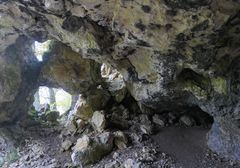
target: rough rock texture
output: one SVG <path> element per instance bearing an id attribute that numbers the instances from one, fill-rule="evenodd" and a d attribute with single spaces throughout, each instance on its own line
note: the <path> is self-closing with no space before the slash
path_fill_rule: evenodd
<path id="1" fill-rule="evenodd" d="M 18 119 L 26 114 L 30 105 L 33 101 L 32 97 L 37 86 L 37 81 L 40 71 L 40 67 L 37 63 L 37 59 L 35 58 L 32 50 L 31 45 L 33 41 L 25 37 L 21 36 L 16 40 L 15 44 L 10 45 L 4 51 L 0 52 L 0 90 L 1 94 L 0 99 L 0 123 L 8 123 Z"/>
<path id="2" fill-rule="evenodd" d="M 239 125 L 239 121 L 235 121 L 229 122 L 230 121 L 225 121 L 225 119 L 220 119 L 216 121 L 215 121 L 210 132 L 208 134 L 208 146 L 214 151 L 216 151 L 220 154 L 224 156 L 227 156 L 231 159 L 236 160 L 240 160 L 240 153 L 239 149 L 240 147 L 239 140 L 240 142 L 239 132 L 240 134 Z"/>
<path id="3" fill-rule="evenodd" d="M 97 83 L 100 82 L 100 65 L 94 61 L 82 58 L 81 55 L 71 50 L 71 48 L 57 42 L 52 42 L 51 48 L 49 52 L 44 54 L 44 58 L 47 63 L 43 66 L 40 80 L 40 84 L 49 86 L 60 87 L 72 94 L 76 94 L 83 93 L 87 91 L 92 87 L 92 88 L 96 87 Z"/>
<path id="4" fill-rule="evenodd" d="M 79 139 L 74 147 L 74 149 L 73 153 L 71 157 L 74 164 L 78 166 L 83 167 L 88 164 L 93 163 L 94 163 L 100 159 L 107 154 L 110 153 L 113 147 L 113 137 L 110 132 L 105 132 L 100 134 L 96 137 L 94 138 L 91 138 L 87 136 L 85 136 Z"/>
<path id="5" fill-rule="evenodd" d="M 112 1 L 98 0 L 49 1 L 37 0 L 20 1 L 0 1 L 1 18 L 0 23 L 0 33 L 1 41 L 0 50 L 4 51 L 8 45 L 12 44 L 19 35 L 25 35 L 39 41 L 49 38 L 53 38 L 67 45 L 82 57 L 110 64 L 122 74 L 128 89 L 134 98 L 141 104 L 142 110 L 149 108 L 153 111 L 159 112 L 194 106 L 199 106 L 202 110 L 207 112 L 215 118 L 215 123 L 209 137 L 209 146 L 218 153 L 234 159 L 240 159 L 235 155 L 240 153 L 239 140 L 240 135 L 238 125 L 240 115 L 239 110 L 239 73 L 240 69 L 239 56 L 240 2 L 235 0 L 183 0 L 179 1 L 171 0 L 136 0 L 132 1 L 116 0 Z M 4 91 L 3 94 L 9 102 L 17 104 L 9 107 L 1 102 L 1 115 L 8 114 L 8 118 L 12 118 L 12 108 L 16 108 L 19 103 L 15 97 L 18 89 L 14 86 L 14 93 Z M 66 83 L 75 78 L 76 71 L 69 70 L 71 74 L 58 86 L 64 87 Z M 18 70 L 14 71 L 17 87 L 22 79 Z M 4 71 L 11 71 L 11 65 L 15 63 L 13 59 Z M 211 145 L 212 138 L 218 138 L 219 144 Z M 30 90 L 26 90 L 21 100 L 25 99 Z M 226 131 L 231 139 L 222 138 Z M 69 62 L 72 67 L 74 61 L 78 62 L 77 58 Z M 79 90 L 78 85 L 69 83 Z M 225 132 L 217 132 L 221 127 Z M 3 82 L 10 82 L 5 77 Z M 0 84 L 5 87 L 13 85 Z M 7 117 L 0 117 L 0 121 Z M 64 69 L 65 74 L 69 69 Z M 3 112 L 5 108 L 9 112 Z M 228 152 L 234 148 L 234 152 Z M 0 101 L 3 101 L 2 95 Z"/>

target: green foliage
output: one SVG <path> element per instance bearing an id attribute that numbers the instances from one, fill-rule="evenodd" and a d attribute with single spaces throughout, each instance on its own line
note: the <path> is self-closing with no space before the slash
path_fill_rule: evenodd
<path id="1" fill-rule="evenodd" d="M 65 99 L 61 101 L 57 101 L 56 104 L 59 108 L 60 107 L 69 108 L 71 105 L 71 96 L 70 98 L 66 97 Z"/>

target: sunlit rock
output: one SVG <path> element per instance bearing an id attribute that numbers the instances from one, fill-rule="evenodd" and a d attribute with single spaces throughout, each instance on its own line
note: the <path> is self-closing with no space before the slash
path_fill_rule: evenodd
<path id="1" fill-rule="evenodd" d="M 95 130 L 99 131 L 100 132 L 104 130 L 106 126 L 106 120 L 105 116 L 104 111 L 95 111 L 93 114 L 92 118 L 91 119 L 91 123 Z"/>

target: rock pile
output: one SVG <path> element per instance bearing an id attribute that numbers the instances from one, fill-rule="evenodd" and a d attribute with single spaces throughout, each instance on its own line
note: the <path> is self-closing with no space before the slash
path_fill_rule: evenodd
<path id="1" fill-rule="evenodd" d="M 95 163 L 115 149 L 125 149 L 128 145 L 128 138 L 125 132 L 120 129 L 126 129 L 130 124 L 130 114 L 128 109 L 126 109 L 122 103 L 127 94 L 125 86 L 123 81 L 121 87 L 113 85 L 111 84 L 117 81 L 106 81 L 100 86 L 94 90 L 92 90 L 84 95 L 79 96 L 78 102 L 76 103 L 75 107 L 69 114 L 65 129 L 61 132 L 62 144 L 62 151 L 71 151 L 71 156 L 73 165 L 83 167 L 87 165 Z M 115 80 L 123 80 L 119 78 Z"/>

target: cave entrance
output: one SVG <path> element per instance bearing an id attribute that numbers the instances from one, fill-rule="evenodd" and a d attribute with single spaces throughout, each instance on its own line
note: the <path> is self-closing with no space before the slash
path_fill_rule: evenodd
<path id="1" fill-rule="evenodd" d="M 42 112 L 45 109 L 52 111 L 58 111 L 60 115 L 64 114 L 71 109 L 72 99 L 72 95 L 62 89 L 55 88 L 51 88 L 44 86 L 40 86 L 42 87 L 39 87 L 34 96 L 34 101 L 33 106 L 34 106 L 36 111 L 38 112 Z"/>
<path id="2" fill-rule="evenodd" d="M 43 59 L 44 53 L 48 51 L 49 49 L 49 45 L 50 47 L 51 40 L 48 40 L 42 43 L 35 41 L 33 45 L 33 49 L 35 53 L 35 55 L 37 59 L 39 62 L 43 61 Z"/>
<path id="3" fill-rule="evenodd" d="M 190 128 L 188 127 L 200 127 L 210 129 L 213 123 L 213 117 L 211 116 L 207 113 L 203 111 L 197 106 L 192 106 L 194 107 L 185 107 L 171 111 L 167 111 L 163 112 L 160 114 L 155 114 L 153 117 L 153 122 L 157 125 L 165 126 L 169 127 L 173 126 L 184 127 Z"/>

